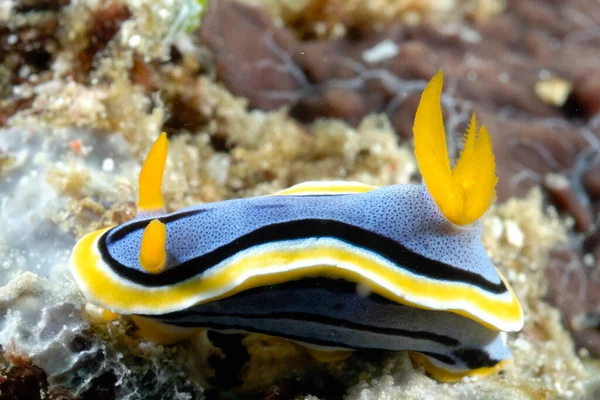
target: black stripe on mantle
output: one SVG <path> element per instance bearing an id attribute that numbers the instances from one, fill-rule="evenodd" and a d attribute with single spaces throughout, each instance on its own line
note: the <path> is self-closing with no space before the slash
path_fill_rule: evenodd
<path id="1" fill-rule="evenodd" d="M 489 281 L 479 274 L 457 268 L 445 263 L 431 259 L 411 251 L 401 244 L 380 234 L 349 224 L 333 220 L 313 219 L 302 219 L 264 226 L 246 234 L 210 252 L 184 262 L 159 274 L 150 274 L 125 266 L 110 256 L 105 240 L 112 230 L 107 231 L 99 238 L 98 245 L 102 258 L 118 275 L 135 283 L 151 287 L 161 287 L 173 285 L 201 274 L 224 260 L 252 247 L 282 241 L 315 238 L 331 238 L 343 241 L 357 248 L 372 251 L 385 258 L 400 268 L 425 278 L 443 281 L 460 282 L 475 286 L 495 294 L 501 294 L 507 291 L 503 282 L 495 283 Z M 136 230 L 145 228 L 150 220 L 143 220 L 119 228 L 119 238 Z M 156 218 L 164 223 L 174 220 L 175 215 Z"/>

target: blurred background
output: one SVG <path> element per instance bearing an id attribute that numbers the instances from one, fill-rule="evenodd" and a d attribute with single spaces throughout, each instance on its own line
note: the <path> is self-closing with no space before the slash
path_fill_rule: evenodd
<path id="1" fill-rule="evenodd" d="M 99 0 L 0 0 L 0 399 L 67 398 L 262 398 L 272 400 L 292 398 L 491 398 L 512 399 L 597 398 L 600 348 L 600 2 L 596 0 Z M 412 146 L 412 122 L 421 93 L 429 79 L 440 69 L 444 72 L 443 108 L 451 160 L 457 157 L 471 112 L 491 131 L 499 179 L 496 205 L 484 216 L 484 245 L 523 303 L 527 326 L 507 340 L 516 359 L 499 377 L 443 386 L 415 371 L 406 355 L 358 355 L 335 365 L 316 365 L 301 347 L 279 339 L 260 336 L 211 338 L 169 347 L 154 346 L 138 336 L 134 325 L 125 316 L 109 324 L 94 319 L 68 272 L 67 261 L 76 239 L 94 229 L 124 222 L 134 217 L 138 172 L 148 148 L 161 131 L 167 131 L 171 145 L 163 187 L 168 210 L 203 202 L 268 194 L 306 180 L 344 179 L 382 186 L 420 181 Z"/>

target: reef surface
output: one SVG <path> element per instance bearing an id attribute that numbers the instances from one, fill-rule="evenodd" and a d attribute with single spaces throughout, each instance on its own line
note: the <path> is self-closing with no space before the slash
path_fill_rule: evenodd
<path id="1" fill-rule="evenodd" d="M 311 0 L 213 1 L 201 21 L 199 3 L 192 0 L 55 1 L 7 0 L 0 5 L 0 398 L 70 398 L 123 399 L 150 398 L 200 399 L 229 395 L 244 398 L 332 398 L 567 399 L 595 398 L 600 350 L 599 316 L 600 256 L 600 9 L 591 1 L 548 2 L 540 1 L 457 0 L 444 2 Z M 484 217 L 484 245 L 523 303 L 526 319 L 523 331 L 508 338 L 515 359 L 497 376 L 448 385 L 435 382 L 412 364 L 406 354 L 356 354 L 344 361 L 318 365 L 302 347 L 280 339 L 260 335 L 232 336 L 209 334 L 172 346 L 156 346 L 146 340 L 127 316 L 105 321 L 102 311 L 87 304 L 68 272 L 67 261 L 74 242 L 86 232 L 133 218 L 140 164 L 154 138 L 164 129 L 171 138 L 163 188 L 169 211 L 200 202 L 266 194 L 306 180 L 344 179 L 379 185 L 418 181 L 411 141 L 412 120 L 423 85 L 441 67 L 447 76 L 443 104 L 451 156 L 456 156 L 470 113 L 475 111 L 492 133 L 499 174 L 498 203 Z"/>

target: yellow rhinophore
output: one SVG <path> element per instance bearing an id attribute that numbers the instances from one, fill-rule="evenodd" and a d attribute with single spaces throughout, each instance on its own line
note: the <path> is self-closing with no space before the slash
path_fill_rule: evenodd
<path id="1" fill-rule="evenodd" d="M 443 74 L 441 70 L 429 83 L 423 92 L 414 122 L 415 152 L 419 168 L 429 192 L 445 216 L 454 223 L 460 225 L 467 225 L 481 217 L 495 199 L 495 187 L 497 180 L 495 173 L 495 163 L 490 136 L 484 125 L 477 132 L 476 118 L 473 114 L 466 136 L 464 148 L 455 166 L 451 169 L 446 143 L 446 138 L 442 115 L 441 100 Z"/>
<path id="2" fill-rule="evenodd" d="M 165 249 L 166 239 L 166 227 L 163 223 L 156 219 L 153 219 L 147 226 L 145 229 L 142 237 L 139 258 L 140 265 L 148 272 L 154 274 L 162 272 L 164 269 L 167 254 Z"/>
<path id="3" fill-rule="evenodd" d="M 168 149 L 168 140 L 164 131 L 155 142 L 152 147 L 142 167 L 138 180 L 139 186 L 138 211 L 147 213 L 160 212 L 164 212 L 164 203 L 161 190 L 163 175 Z"/>

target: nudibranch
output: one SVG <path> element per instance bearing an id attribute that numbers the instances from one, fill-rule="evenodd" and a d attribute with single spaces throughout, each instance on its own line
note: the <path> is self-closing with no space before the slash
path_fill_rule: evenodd
<path id="1" fill-rule="evenodd" d="M 489 134 L 484 126 L 479 129 L 474 115 L 466 132 L 464 148 L 453 169 L 450 165 L 441 108 L 443 74 L 439 73 L 429 82 L 422 95 L 414 123 L 415 151 L 423 183 L 376 187 L 353 182 L 306 182 L 271 195 L 202 204 L 166 214 L 161 191 L 162 177 L 169 143 L 163 132 L 148 154 L 139 177 L 138 216 L 127 223 L 87 234 L 75 245 L 70 262 L 71 272 L 89 302 L 116 313 L 131 315 L 144 331 L 166 343 L 205 328 L 225 332 L 255 332 L 287 338 L 318 352 L 342 353 L 362 349 L 397 351 L 409 350 L 412 359 L 438 380 L 454 381 L 468 375 L 484 376 L 498 370 L 511 356 L 505 341 L 506 332 L 519 331 L 524 323 L 521 307 L 511 288 L 492 263 L 481 242 L 481 224 L 479 219 L 495 200 L 495 163 Z"/>

